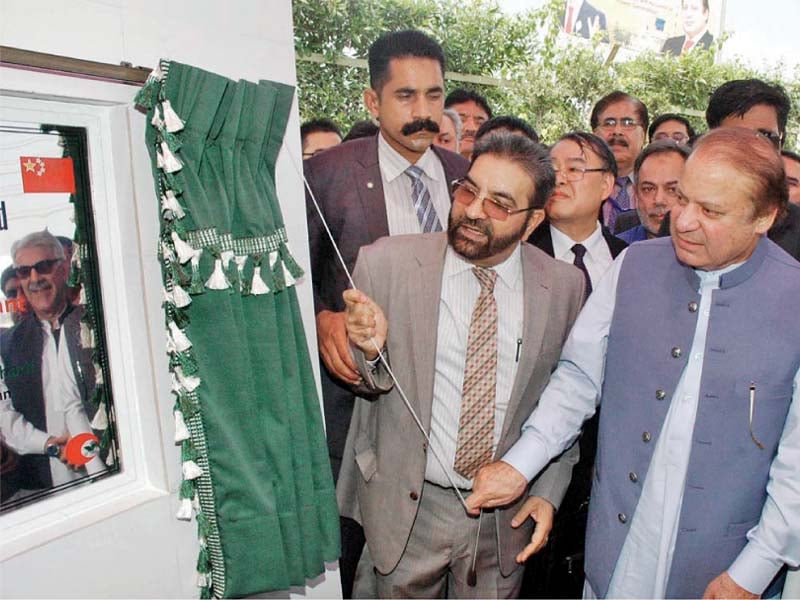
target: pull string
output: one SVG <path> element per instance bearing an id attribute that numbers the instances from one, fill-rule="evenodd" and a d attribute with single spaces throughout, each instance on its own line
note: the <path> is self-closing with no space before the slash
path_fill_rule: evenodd
<path id="1" fill-rule="evenodd" d="M 433 454 L 446 476 L 464 509 L 468 512 L 466 501 L 443 460 L 433 446 L 423 424 L 408 399 L 400 383 L 389 365 L 388 361 L 374 339 L 370 339 L 377 352 L 380 360 L 394 384 L 405 406 L 411 415 L 417 427 L 426 441 L 428 450 Z M 303 180 L 305 188 L 308 192 L 338 259 L 347 277 L 350 286 L 354 291 L 358 289 L 346 264 L 313 192 L 303 172 L 299 167 L 293 154 L 287 151 L 297 172 Z"/>

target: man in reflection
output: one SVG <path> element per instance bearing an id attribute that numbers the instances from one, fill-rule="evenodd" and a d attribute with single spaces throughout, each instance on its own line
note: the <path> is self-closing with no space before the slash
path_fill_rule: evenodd
<path id="1" fill-rule="evenodd" d="M 14 327 L 4 333 L 0 339 L 0 354 L 3 364 L 3 379 L 13 411 L 19 415 L 10 421 L 18 427 L 13 431 L 5 426 L 3 433 L 9 446 L 15 447 L 15 441 L 35 438 L 40 442 L 44 433 L 47 437 L 40 452 L 21 455 L 17 467 L 9 476 L 17 488 L 29 490 L 45 489 L 67 483 L 86 475 L 85 469 L 72 469 L 60 461 L 64 442 L 78 433 L 91 431 L 89 423 L 94 411 L 90 401 L 94 386 L 91 350 L 81 348 L 79 331 L 82 309 L 71 304 L 67 281 L 69 268 L 62 245 L 56 237 L 45 230 L 27 235 L 12 245 L 11 253 L 19 287 L 27 302 L 28 310 Z M 22 446 L 23 451 L 30 451 L 29 446 Z M 103 467 L 95 464 L 92 469 Z"/>

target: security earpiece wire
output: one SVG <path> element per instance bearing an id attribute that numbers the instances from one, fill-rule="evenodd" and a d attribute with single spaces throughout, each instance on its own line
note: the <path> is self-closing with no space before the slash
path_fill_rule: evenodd
<path id="1" fill-rule="evenodd" d="M 464 509 L 468 512 L 468 508 L 464 497 L 456 484 L 443 460 L 433 446 L 429 436 L 396 377 L 382 351 L 372 337 L 371 341 L 377 352 L 380 360 L 394 384 L 404 404 L 411 415 L 417 427 L 426 441 L 428 450 L 432 453 L 441 467 Z M 347 277 L 352 290 L 358 289 L 346 264 L 313 192 L 302 170 L 298 167 L 295 157 L 289 151 L 288 153 L 298 173 L 302 177 L 305 188 L 308 192 L 338 259 Z"/>

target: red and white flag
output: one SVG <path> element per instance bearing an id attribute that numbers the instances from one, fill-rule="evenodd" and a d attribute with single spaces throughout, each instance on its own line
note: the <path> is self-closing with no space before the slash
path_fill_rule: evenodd
<path id="1" fill-rule="evenodd" d="M 75 193 L 75 178 L 72 158 L 20 157 L 20 166 L 24 193 L 47 193 L 58 192 Z"/>

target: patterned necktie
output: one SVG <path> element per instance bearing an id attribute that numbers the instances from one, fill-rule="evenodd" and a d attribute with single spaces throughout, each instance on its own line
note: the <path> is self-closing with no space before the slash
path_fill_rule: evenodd
<path id="1" fill-rule="evenodd" d="M 685 54 L 685 53 L 689 52 L 694 45 L 694 41 L 690 40 L 691 39 L 686 39 L 681 54 Z"/>
<path id="2" fill-rule="evenodd" d="M 497 276 L 496 271 L 474 266 L 472 270 L 482 287 L 473 312 L 468 336 L 457 447 L 453 469 L 466 478 L 472 479 L 481 466 L 491 461 L 494 438 L 497 355 L 497 307 L 493 292 Z"/>
<path id="3" fill-rule="evenodd" d="M 616 178 L 616 183 L 620 188 L 620 190 L 615 198 L 615 201 L 622 210 L 627 210 L 631 208 L 630 203 L 630 198 L 628 194 L 628 188 L 629 178 L 626 176 Z"/>
<path id="4" fill-rule="evenodd" d="M 579 243 L 572 246 L 571 249 L 574 255 L 574 259 L 573 264 L 582 271 L 586 282 L 585 298 L 587 298 L 592 291 L 592 282 L 587 268 L 584 261 L 584 257 L 587 251 L 586 247 Z"/>
<path id="5" fill-rule="evenodd" d="M 404 173 L 412 179 L 412 197 L 416 214 L 420 224 L 423 233 L 442 231 L 442 227 L 435 210 L 428 190 L 422 178 L 423 171 L 415 165 L 410 165 Z"/>

